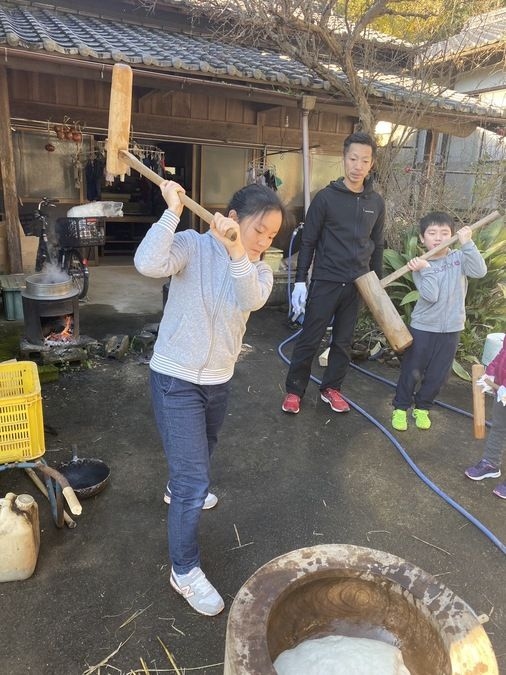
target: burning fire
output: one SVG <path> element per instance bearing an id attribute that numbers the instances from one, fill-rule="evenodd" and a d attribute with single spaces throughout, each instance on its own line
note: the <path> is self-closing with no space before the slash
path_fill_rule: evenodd
<path id="1" fill-rule="evenodd" d="M 64 325 L 63 329 L 59 332 L 54 331 L 48 334 L 45 339 L 45 344 L 51 344 L 65 342 L 70 342 L 73 338 L 73 316 L 70 314 L 63 317 L 64 321 Z"/>

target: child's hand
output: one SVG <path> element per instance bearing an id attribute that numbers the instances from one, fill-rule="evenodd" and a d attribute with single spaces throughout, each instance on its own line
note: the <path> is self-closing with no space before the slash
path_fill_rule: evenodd
<path id="1" fill-rule="evenodd" d="M 495 388 L 494 376 L 484 373 L 480 378 L 476 380 L 476 385 L 482 388 L 481 389 L 482 393 L 492 393 Z"/>
<path id="2" fill-rule="evenodd" d="M 425 260 L 419 257 L 415 257 L 409 261 L 408 261 L 407 265 L 410 271 L 419 271 L 430 266 L 427 260 Z"/>
<path id="3" fill-rule="evenodd" d="M 184 188 L 174 181 L 163 181 L 160 185 L 160 190 L 168 208 L 179 217 L 181 216 L 184 206 L 179 197 L 179 194 L 185 194 Z"/>
<path id="4" fill-rule="evenodd" d="M 245 255 L 245 250 L 241 240 L 239 224 L 233 219 L 225 216 L 218 212 L 216 212 L 213 217 L 210 227 L 212 233 L 219 241 L 223 243 L 227 250 L 229 255 L 232 259 L 236 260 Z M 233 242 L 230 238 L 231 231 L 237 236 Z M 226 235 L 228 231 L 229 236 Z"/>
<path id="5" fill-rule="evenodd" d="M 472 240 L 472 230 L 469 226 L 465 226 L 463 227 L 457 231 L 457 235 L 460 243 L 462 245 Z"/>

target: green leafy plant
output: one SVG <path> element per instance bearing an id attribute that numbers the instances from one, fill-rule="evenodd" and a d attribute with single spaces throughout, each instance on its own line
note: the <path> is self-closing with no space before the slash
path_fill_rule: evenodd
<path id="1" fill-rule="evenodd" d="M 411 314 L 416 302 L 419 298 L 419 294 L 414 284 L 411 272 L 408 272 L 398 279 L 389 284 L 386 289 L 391 300 L 405 322 L 409 324 L 411 318 Z M 410 260 L 421 253 L 418 236 L 412 232 L 405 235 L 403 245 L 403 251 L 399 252 L 392 249 L 385 249 L 383 258 L 384 274 L 387 275 L 403 267 Z"/>
<path id="2" fill-rule="evenodd" d="M 506 230 L 503 217 L 490 225 L 475 232 L 472 237 L 487 263 L 487 275 L 481 279 L 470 279 L 466 299 L 466 322 L 460 338 L 460 343 L 453 366 L 454 373 L 465 380 L 470 380 L 470 364 L 479 363 L 486 337 L 491 332 L 504 332 L 506 327 Z M 399 279 L 386 287 L 389 296 L 405 323 L 409 325 L 412 311 L 419 295 L 414 284 L 411 273 L 407 273 Z M 392 249 L 386 249 L 384 253 L 384 266 L 385 274 L 389 274 L 406 264 L 409 260 L 422 252 L 419 246 L 417 236 L 410 232 L 405 235 L 403 251 L 399 252 Z"/>

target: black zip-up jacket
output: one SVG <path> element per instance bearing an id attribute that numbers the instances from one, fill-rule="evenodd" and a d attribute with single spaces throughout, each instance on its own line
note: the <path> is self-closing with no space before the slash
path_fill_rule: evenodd
<path id="1" fill-rule="evenodd" d="M 345 185 L 343 178 L 333 181 L 317 193 L 309 207 L 304 224 L 299 252 L 295 282 L 305 282 L 314 254 L 314 260 L 311 278 L 317 280 L 344 282 L 352 282 L 358 277 L 372 270 L 381 278 L 384 242 L 383 233 L 385 217 L 385 204 L 383 198 L 373 189 L 372 180 L 369 176 L 364 183 L 364 190 L 360 193 L 351 192 Z"/>

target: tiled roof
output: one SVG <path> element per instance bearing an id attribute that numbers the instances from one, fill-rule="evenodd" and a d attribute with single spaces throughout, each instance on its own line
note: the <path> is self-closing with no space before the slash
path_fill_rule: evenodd
<path id="1" fill-rule="evenodd" d="M 449 58 L 453 55 L 497 44 L 505 46 L 506 40 L 506 8 L 503 8 L 473 17 L 467 21 L 460 33 L 444 41 L 439 42 L 429 46 L 427 50 L 427 55 L 432 58 Z"/>
<path id="2" fill-rule="evenodd" d="M 35 52 L 42 51 L 106 62 L 124 62 L 133 66 L 140 64 L 154 71 L 217 77 L 223 80 L 249 82 L 257 86 L 269 86 L 287 90 L 299 89 L 313 94 L 318 90 L 329 90 L 331 85 L 299 62 L 273 51 L 226 44 L 210 39 L 149 25 L 95 16 L 89 14 L 39 5 L 27 5 L 0 0 L 0 44 Z M 439 90 L 432 97 L 423 92 L 429 108 L 462 112 L 481 117 L 506 117 L 506 112 L 447 89 L 442 95 Z M 370 94 L 389 101 L 413 101 L 416 97 L 415 81 L 407 82 L 395 76 L 375 77 L 369 86 Z M 332 68 L 333 75 L 344 80 L 345 76 L 339 68 Z"/>
<path id="3" fill-rule="evenodd" d="M 424 107 L 435 108 L 449 112 L 453 110 L 471 114 L 492 115 L 506 118 L 506 110 L 501 108 L 483 104 L 477 99 L 468 95 L 435 85 L 424 84 L 423 90 L 418 93 L 416 85 L 417 80 L 406 76 L 381 75 L 375 72 L 373 76 L 361 72 L 362 81 L 367 82 L 368 93 L 393 102 L 408 98 L 414 104 L 420 104 Z"/>
<path id="4" fill-rule="evenodd" d="M 276 53 L 252 48 L 227 45 L 200 37 L 122 21 L 96 17 L 64 10 L 47 9 L 38 7 L 21 7 L 0 3 L 0 44 L 4 43 L 10 46 L 83 57 L 104 61 L 125 62 L 131 65 L 141 64 L 165 70 L 190 72 L 234 78 L 250 79 L 258 82 L 290 84 L 313 89 L 329 88 L 327 84 L 299 63 Z"/>

